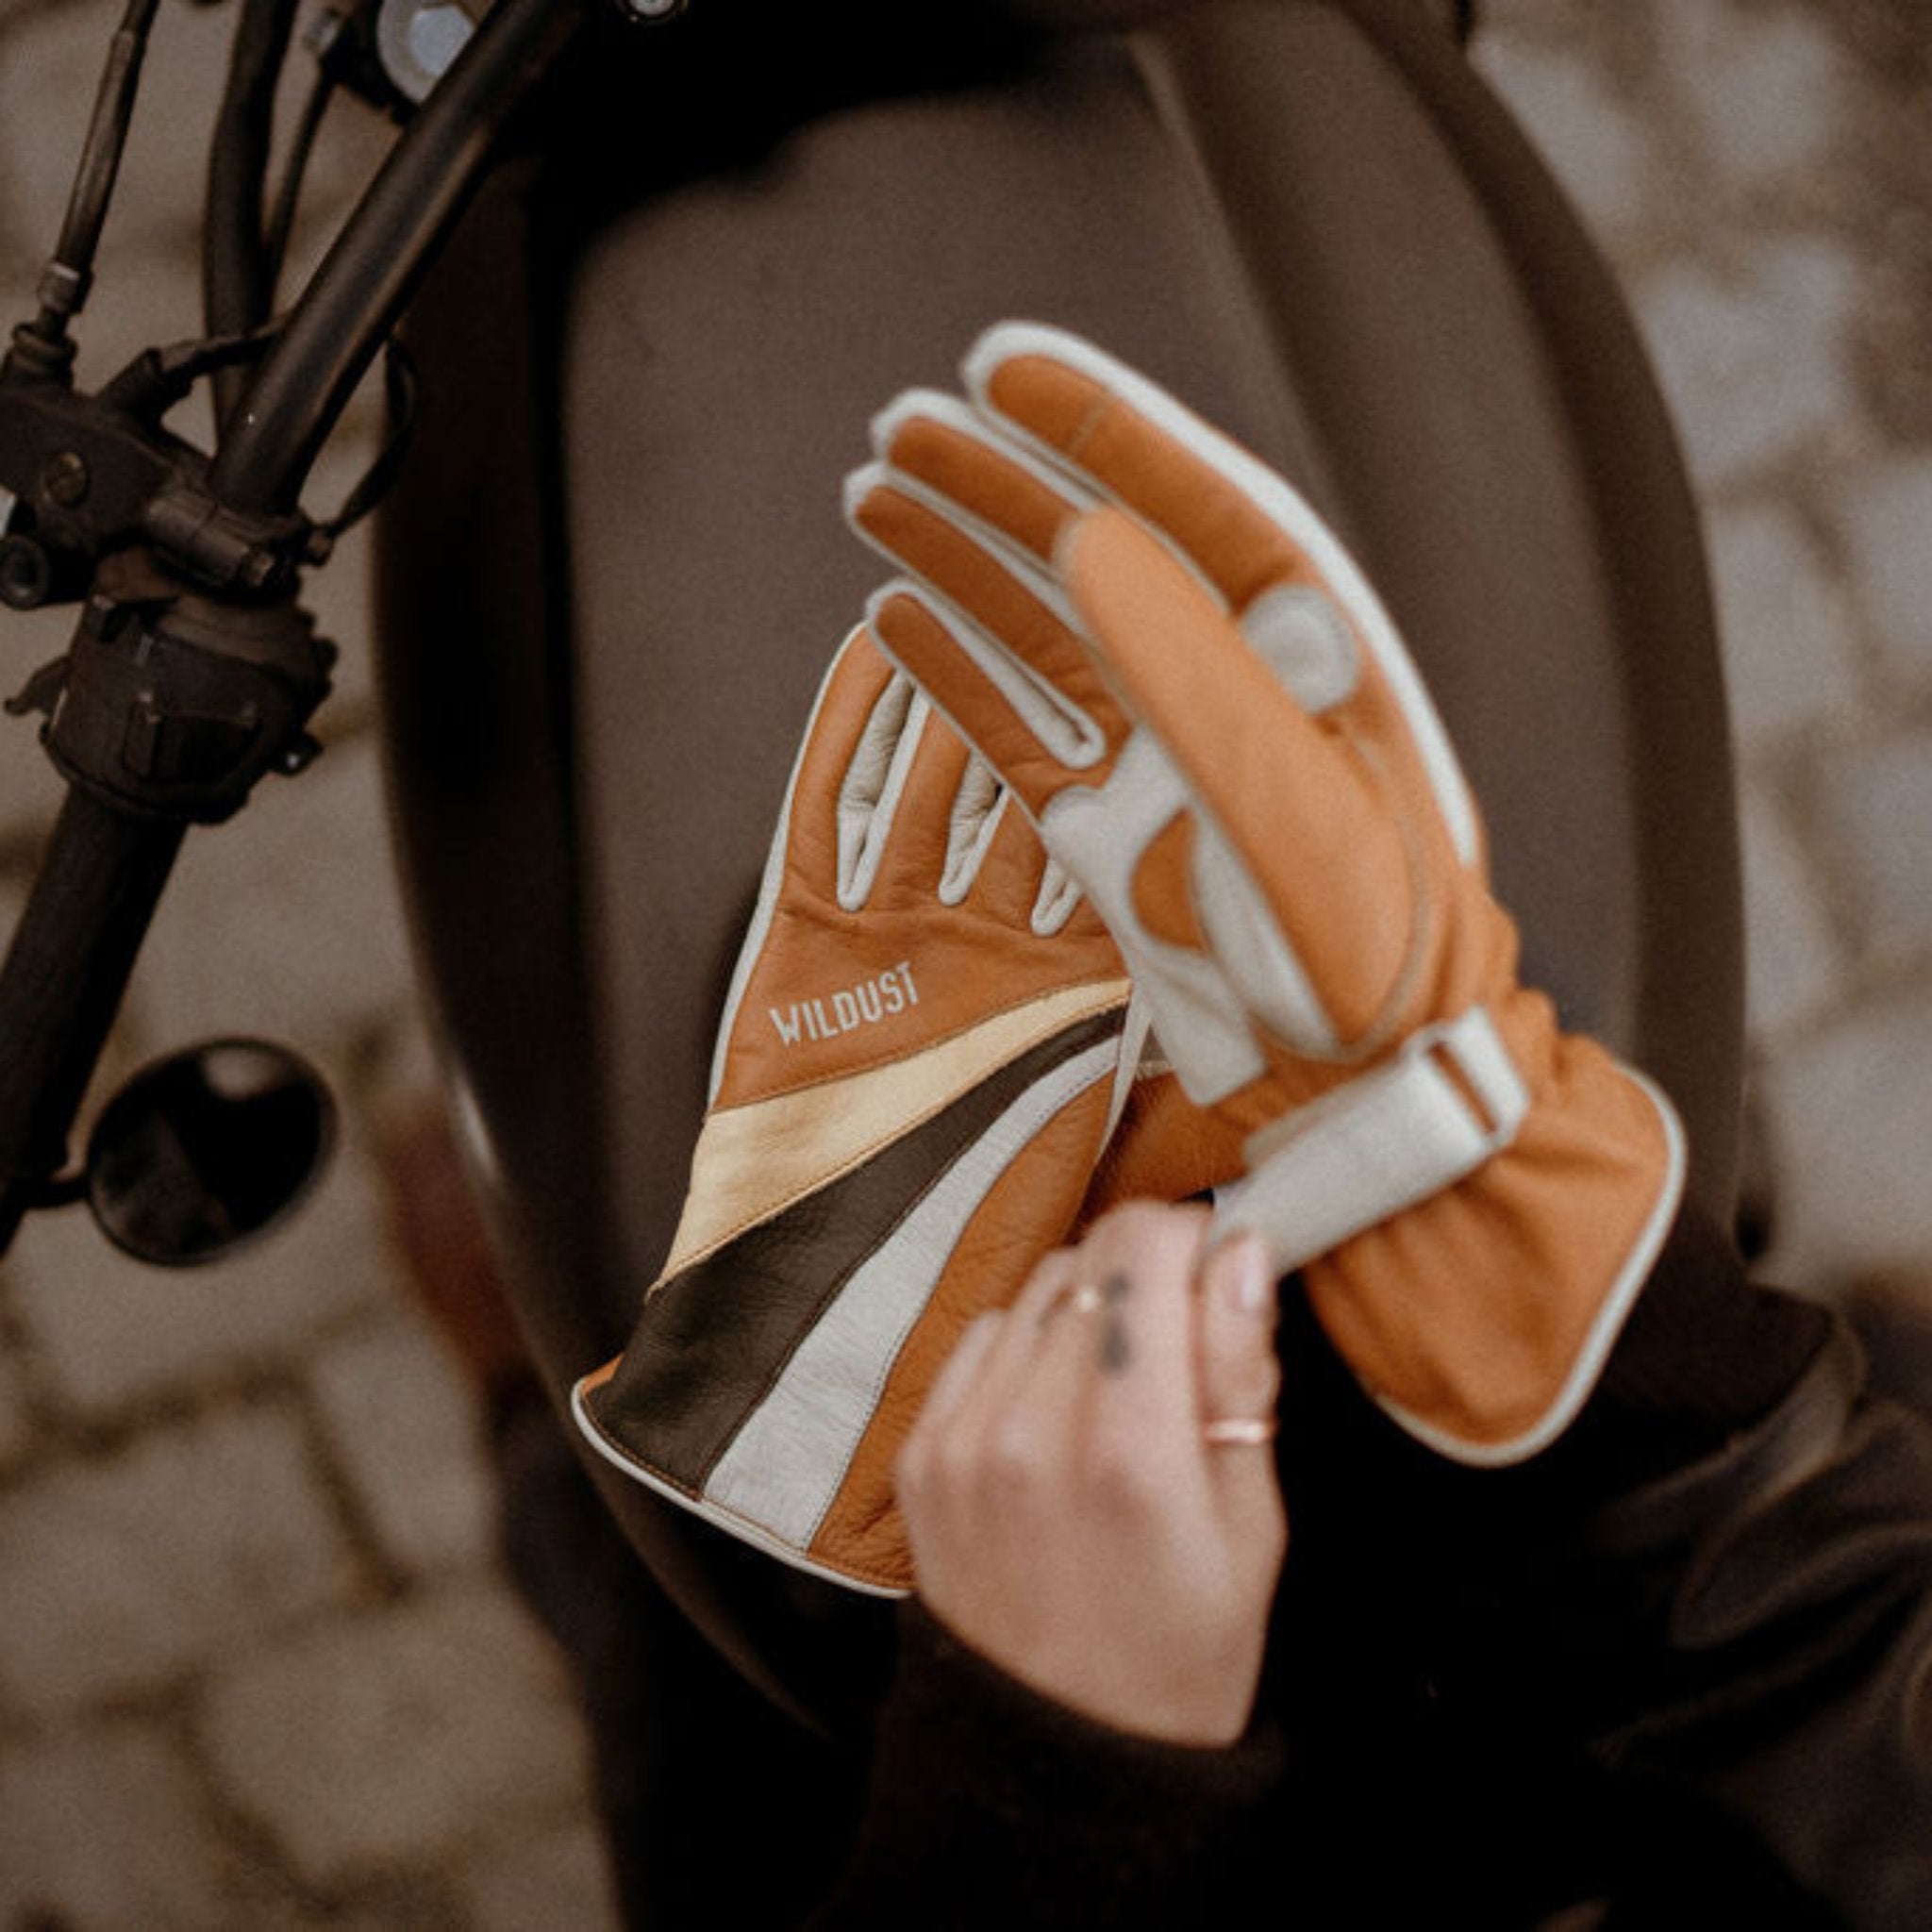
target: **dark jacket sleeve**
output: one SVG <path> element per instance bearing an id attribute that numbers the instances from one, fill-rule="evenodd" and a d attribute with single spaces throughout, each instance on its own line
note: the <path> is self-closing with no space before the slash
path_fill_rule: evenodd
<path id="1" fill-rule="evenodd" d="M 1864 1399 L 1861 1351 L 1840 1324 L 1812 1366 L 1768 1419 L 1712 1457 L 1604 1510 L 1592 1524 L 1575 1580 L 1585 1591 L 1583 1668 L 1596 1650 L 1602 1703 L 1591 1714 L 1594 1752 L 1623 1777 L 1687 1786 L 1749 1832 L 1801 1888 L 1852 1926 L 1916 1932 L 1932 1925 L 1932 1422 L 1897 1403 Z"/>
<path id="2" fill-rule="evenodd" d="M 1245 1850 L 1254 1819 L 1278 1779 L 1279 1745 L 1266 1724 L 1230 1749 L 1196 1749 L 1131 1736 L 1085 1718 L 1028 1690 L 961 1643 L 915 1602 L 903 1612 L 898 1676 L 882 1722 L 864 1826 L 846 1884 L 812 1924 L 815 1932 L 852 1932 L 916 1924 L 939 1932 L 1070 1932 L 1070 1928 L 1189 1924 L 1205 1877 Z"/>
<path id="3" fill-rule="evenodd" d="M 1732 1842 L 1817 1909 L 1817 1922 L 1894 1932 L 1932 1928 L 1932 1418 L 1867 1391 L 1862 1348 L 1845 1321 L 1815 1305 L 1747 1284 L 1734 1250 L 1711 1229 L 1689 1223 L 1673 1241 L 1579 1427 L 1490 1520 L 1491 1575 L 1507 1576 L 1507 1609 L 1478 1641 L 1498 1703 L 1533 1712 L 1543 1735 L 1577 1740 L 1601 1778 L 1604 1812 L 1622 1828 L 1637 1818 L 1668 1843 L 1659 1818 L 1703 1821 L 1679 1838 Z"/>

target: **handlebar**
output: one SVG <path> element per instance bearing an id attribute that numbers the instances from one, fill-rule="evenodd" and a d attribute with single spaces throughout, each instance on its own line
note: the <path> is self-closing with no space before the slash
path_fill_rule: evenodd
<path id="1" fill-rule="evenodd" d="M 163 598 L 144 619 L 125 600 L 126 553 L 109 554 L 97 571 L 86 618 L 44 736 L 70 786 L 0 974 L 0 1254 L 8 1247 L 26 1210 L 68 1194 L 58 1180 L 70 1132 L 189 824 L 227 817 L 263 769 L 296 770 L 312 747 L 301 728 L 327 688 L 328 652 L 293 623 L 293 583 L 278 583 L 265 610 L 260 580 L 186 597 L 179 614 Z M 316 456 L 487 167 L 506 125 L 588 18 L 587 0 L 500 0 L 402 134 L 280 330 L 242 398 L 225 416 L 205 486 L 209 515 L 258 521 L 292 514 Z M 258 63 L 285 7 L 268 0 L 239 57 Z"/>
<path id="2" fill-rule="evenodd" d="M 51 1178 L 65 1162 L 69 1132 L 185 832 L 184 824 L 134 819 L 76 786 L 71 787 L 42 856 L 41 868 L 0 973 L 0 1253 L 9 1246 L 25 1212 L 50 1198 Z"/>
<path id="3" fill-rule="evenodd" d="M 586 0 L 501 0 L 408 127 L 295 308 L 248 391 L 247 403 L 219 444 L 211 480 L 216 496 L 239 509 L 273 513 L 291 509 L 311 462 L 481 175 L 506 124 L 586 20 Z"/>

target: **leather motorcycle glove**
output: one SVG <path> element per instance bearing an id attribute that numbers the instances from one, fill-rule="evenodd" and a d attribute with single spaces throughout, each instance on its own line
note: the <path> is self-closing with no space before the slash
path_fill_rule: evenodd
<path id="1" fill-rule="evenodd" d="M 1135 1064 L 1123 1065 L 1129 986 L 1115 944 L 990 773 L 860 630 L 834 658 L 805 735 L 716 1041 L 709 1098 L 673 1246 L 622 1357 L 576 1387 L 575 1411 L 592 1443 L 622 1471 L 795 1566 L 878 1593 L 909 1589 L 910 1564 L 891 1490 L 894 1454 L 937 1369 L 973 1316 L 1015 1295 L 1039 1256 L 1068 1237 Z"/>
<path id="2" fill-rule="evenodd" d="M 1014 323 L 983 337 L 965 363 L 966 400 L 913 391 L 874 425 L 875 460 L 849 482 L 854 526 L 908 574 L 872 600 L 874 634 L 1015 793 L 1112 932 L 1188 1096 L 1241 1138 L 1246 1176 L 1223 1198 L 1222 1224 L 1262 1234 L 1280 1271 L 1299 1268 L 1329 1337 L 1369 1391 L 1415 1436 L 1474 1464 L 1522 1459 L 1555 1439 L 1583 1405 L 1674 1216 L 1683 1184 L 1682 1133 L 1664 1096 L 1593 1041 L 1559 1030 L 1551 1001 L 1519 983 L 1517 932 L 1490 891 L 1483 824 L 1450 742 L 1391 618 L 1332 533 L 1287 482 L 1137 374 L 1076 337 Z"/>

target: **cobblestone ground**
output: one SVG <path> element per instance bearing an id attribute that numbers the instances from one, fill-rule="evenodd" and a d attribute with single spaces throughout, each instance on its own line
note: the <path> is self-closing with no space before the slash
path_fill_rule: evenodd
<path id="1" fill-rule="evenodd" d="M 325 626 L 346 648 L 321 765 L 190 847 L 110 1055 L 116 1067 L 208 1032 L 253 1031 L 298 1042 L 323 1063 L 347 1105 L 347 1149 L 316 1204 L 262 1250 L 198 1277 L 158 1277 L 110 1256 L 83 1221 L 35 1223 L 0 1270 L 0 1926 L 600 1926 L 610 1917 L 599 1856 L 585 1819 L 582 1740 L 554 1659 L 501 1578 L 468 1389 L 410 1295 L 378 1208 L 373 1149 L 386 1105 L 422 1084 L 424 1053 L 385 849 L 368 685 L 363 559 L 354 545 L 315 587 Z M 1741 758 L 1757 1091 L 1780 1216 L 1775 1272 L 1823 1294 L 1882 1276 L 1932 1297 L 1932 18 L 1919 0 L 1491 0 L 1477 59 L 1549 156 L 1622 273 L 1675 408 L 1706 511 Z M 84 377 L 195 326 L 192 226 L 205 126 L 229 13 L 168 3 L 87 340 Z M 0 314 L 21 313 L 63 204 L 70 158 L 115 7 L 107 0 L 0 0 Z M 56 791 L 24 725 L 0 759 L 0 925 L 9 922 Z M 323 156 L 323 221 L 369 158 L 370 133 L 342 121 Z M 63 646 L 60 618 L 7 623 L 8 680 Z M 315 495 L 354 475 L 363 453 L 351 435 Z"/>

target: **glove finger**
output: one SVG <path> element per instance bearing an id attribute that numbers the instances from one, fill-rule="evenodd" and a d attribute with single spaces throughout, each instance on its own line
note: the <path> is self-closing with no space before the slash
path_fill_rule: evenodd
<path id="1" fill-rule="evenodd" d="M 876 417 L 872 430 L 879 467 L 898 486 L 924 496 L 944 514 L 968 521 L 990 546 L 1005 549 L 1015 567 L 1049 567 L 1065 527 L 1106 501 L 1079 473 L 1050 461 L 1030 442 L 1010 435 L 968 405 L 935 391 L 910 391 Z"/>
<path id="2" fill-rule="evenodd" d="M 1050 563 L 1006 541 L 1004 534 L 962 514 L 956 504 L 914 478 L 875 463 L 855 473 L 847 481 L 847 516 L 854 529 L 891 561 L 969 617 L 1026 662 L 1033 676 L 1059 693 L 1062 705 L 1072 705 L 1091 689 L 1090 673 L 1073 638 L 1074 617 Z"/>
<path id="3" fill-rule="evenodd" d="M 780 902 L 830 905 L 853 883 L 869 812 L 858 810 L 858 793 L 869 785 L 854 778 L 855 764 L 874 766 L 873 812 L 887 787 L 886 773 L 897 759 L 912 692 L 904 676 L 860 628 L 847 635 L 823 679 L 796 758 L 753 911 L 727 991 L 709 1072 L 708 1103 L 718 1103 L 733 1054 L 742 1048 L 741 1015 L 760 1010 L 759 988 L 781 969 L 766 956 Z M 849 814 L 837 803 L 849 792 L 854 800 Z"/>
<path id="4" fill-rule="evenodd" d="M 949 907 L 962 904 L 979 886 L 996 849 L 1001 850 L 1003 864 L 995 867 L 995 876 L 1008 861 L 998 842 L 1012 802 L 1010 793 L 982 758 L 972 753 L 941 719 L 934 728 L 945 734 L 959 748 L 957 765 L 949 758 L 951 787 L 943 806 L 946 829 L 945 854 L 937 889 L 939 902 Z M 1011 816 L 1022 817 L 1015 806 Z"/>
<path id="5" fill-rule="evenodd" d="M 1077 637 L 1074 615 L 1049 563 L 1011 544 L 919 481 L 874 463 L 847 479 L 847 518 L 858 532 L 908 574 L 935 605 L 958 614 L 961 647 L 977 658 L 1045 748 L 1074 768 L 1088 767 L 1107 742 L 1124 735 L 1105 689 L 1095 677 Z M 948 713 L 958 713 L 943 692 L 928 686 Z M 961 728 L 974 738 L 969 719 L 960 717 Z"/>
<path id="6" fill-rule="evenodd" d="M 860 904 L 915 747 L 923 719 L 913 687 L 860 628 L 846 637 L 823 680 L 791 776 L 782 818 L 786 870 L 816 896 Z"/>
<path id="7" fill-rule="evenodd" d="M 894 670 L 895 688 L 910 696 L 908 724 L 902 731 L 897 772 L 888 769 L 885 784 L 867 804 L 874 774 L 858 759 L 849 773 L 840 808 L 863 829 L 872 860 L 864 896 L 847 896 L 843 889 L 849 872 L 841 866 L 841 904 L 848 909 L 895 910 L 960 904 L 982 867 L 1001 818 L 1004 794 L 998 780 L 901 671 Z M 904 756 L 909 739 L 913 755 Z M 883 762 L 875 751 L 871 763 Z"/>
<path id="8" fill-rule="evenodd" d="M 973 399 L 993 423 L 1052 461 L 1074 467 L 1091 490 L 1170 535 L 1239 612 L 1271 588 L 1306 573 L 1282 522 L 1269 512 L 1292 493 L 1282 480 L 1138 373 L 1076 337 L 1031 325 L 1007 325 L 988 332 L 969 354 L 964 372 Z"/>
<path id="9" fill-rule="evenodd" d="M 892 872 L 900 877 L 919 872 L 921 853 L 907 850 L 930 822 L 920 794 L 929 790 L 935 766 L 952 762 L 948 746 L 931 731 L 931 706 L 904 674 L 894 670 L 864 719 L 832 797 L 838 905 L 850 913 L 870 904 L 891 854 Z M 853 641 L 879 656 L 863 635 Z"/>
<path id="10" fill-rule="evenodd" d="M 808 780 L 837 770 L 835 746 L 846 740 L 846 763 L 836 788 L 837 901 L 844 911 L 930 913 L 931 908 L 965 908 L 991 927 L 1045 938 L 1062 933 L 1095 941 L 1110 952 L 1101 923 L 1060 868 L 1050 860 L 1033 825 L 994 774 L 861 629 L 849 638 L 833 673 L 834 708 L 842 716 L 824 720 L 804 774 Z M 806 796 L 793 801 L 800 843 L 823 840 L 824 826 Z"/>
<path id="11" fill-rule="evenodd" d="M 1178 941 L 1191 933 L 1244 986 L 1252 970 L 1251 1009 L 1267 1015 L 1269 984 L 1307 979 L 1342 1051 L 1359 1052 L 1373 1039 L 1413 964 L 1424 924 L 1428 882 L 1390 795 L 1387 775 L 1345 735 L 1307 716 L 1281 688 L 1201 586 L 1135 521 L 1115 511 L 1100 511 L 1077 526 L 1062 553 L 1063 567 L 1095 639 L 1094 651 L 1128 708 L 1161 745 L 1208 820 L 1208 835 L 1188 822 L 1144 855 L 1135 886 L 1137 908 L 1146 927 Z M 1275 1027 L 1283 1041 L 1309 1049 L 1301 1021 Z"/>
<path id="12" fill-rule="evenodd" d="M 1032 929 L 1043 937 L 1073 929 L 1074 920 L 1105 930 L 1103 923 L 1081 892 L 1074 878 L 1058 860 L 1047 855 L 1029 921 Z"/>
<path id="13" fill-rule="evenodd" d="M 947 904 L 959 904 L 1010 930 L 1028 932 L 1039 940 L 1061 940 L 1063 951 L 1071 951 L 1074 944 L 1105 952 L 1116 972 L 1125 971 L 1101 920 L 1062 867 L 1049 858 L 1034 824 L 1008 790 L 999 787 L 998 803 L 988 819 L 976 858 L 950 872 L 941 895 Z M 989 768 L 975 758 L 966 776 L 970 790 L 974 771 L 985 773 Z"/>
<path id="14" fill-rule="evenodd" d="M 893 816 L 895 853 L 878 880 L 873 903 L 876 909 L 963 908 L 991 928 L 1045 939 L 1065 933 L 1112 950 L 1099 920 L 1047 855 L 1036 828 L 994 773 L 921 697 L 928 716 Z"/>
<path id="15" fill-rule="evenodd" d="M 883 650 L 910 676 L 1037 819 L 1049 801 L 1070 784 L 1099 785 L 1110 770 L 1128 727 L 1076 637 L 1055 618 L 1051 637 L 1031 639 L 1059 663 L 1062 654 L 1079 653 L 1078 700 L 1067 700 L 1058 685 L 1035 677 L 1030 658 L 1008 652 L 966 614 L 908 581 L 899 580 L 875 591 L 867 608 L 868 627 Z M 1021 628 L 1042 610 L 1008 612 Z"/>
<path id="16" fill-rule="evenodd" d="M 1145 378 L 1078 338 L 1035 325 L 1008 324 L 988 332 L 965 364 L 969 388 L 986 415 L 1055 463 L 1074 466 L 1087 485 L 1161 532 L 1216 589 L 1257 648 L 1273 658 L 1267 636 L 1284 624 L 1304 632 L 1301 652 L 1288 673 L 1305 708 L 1345 712 L 1351 727 L 1373 741 L 1440 817 L 1463 864 L 1481 863 L 1482 825 L 1458 761 L 1423 682 L 1379 600 L 1324 524 L 1286 481 Z M 1301 612 L 1310 597 L 1332 601 L 1347 623 L 1330 628 L 1341 648 L 1309 658 Z"/>

